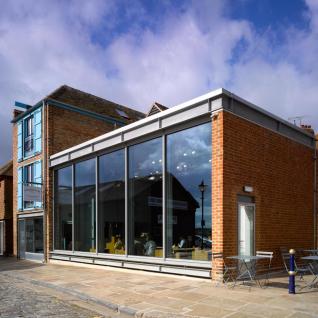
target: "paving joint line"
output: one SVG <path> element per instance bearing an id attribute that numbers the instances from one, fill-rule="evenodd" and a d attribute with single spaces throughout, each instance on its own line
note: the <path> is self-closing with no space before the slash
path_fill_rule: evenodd
<path id="1" fill-rule="evenodd" d="M 121 305 L 106 301 L 93 297 L 81 292 L 75 291 L 66 287 L 57 286 L 52 283 L 50 283 L 38 280 L 28 278 L 21 275 L 12 274 L 0 272 L 0 276 L 1 275 L 11 278 L 15 278 L 26 281 L 34 285 L 53 289 L 60 292 L 66 293 L 73 296 L 77 297 L 82 300 L 87 302 L 88 301 L 107 308 L 113 310 L 113 311 L 134 317 L 141 314 L 139 311 L 130 307 Z"/>

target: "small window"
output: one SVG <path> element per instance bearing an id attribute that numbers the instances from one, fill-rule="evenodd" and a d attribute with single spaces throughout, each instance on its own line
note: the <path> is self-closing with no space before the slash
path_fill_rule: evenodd
<path id="1" fill-rule="evenodd" d="M 26 166 L 25 167 L 25 183 L 33 183 L 34 179 L 33 164 Z"/>
<path id="2" fill-rule="evenodd" d="M 28 137 L 33 135 L 33 116 L 30 117 L 25 120 L 25 128 L 26 126 L 25 136 Z"/>
<path id="3" fill-rule="evenodd" d="M 116 112 L 122 117 L 129 119 L 129 117 L 125 111 L 118 109 L 116 109 Z"/>
<path id="4" fill-rule="evenodd" d="M 30 156 L 28 155 L 32 154 L 34 145 L 33 138 L 34 127 L 33 122 L 33 116 L 31 116 L 26 119 L 25 118 L 24 127 L 25 127 L 24 130 L 25 135 L 24 136 L 24 155 L 26 156 Z"/>

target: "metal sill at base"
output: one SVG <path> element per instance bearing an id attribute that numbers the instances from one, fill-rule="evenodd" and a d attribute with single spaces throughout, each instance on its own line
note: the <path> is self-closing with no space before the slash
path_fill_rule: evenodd
<path id="1" fill-rule="evenodd" d="M 50 253 L 50 259 L 71 262 L 76 262 L 95 265 L 107 266 L 124 268 L 129 269 L 143 270 L 148 271 L 181 275 L 198 277 L 205 278 L 211 278 L 211 269 L 205 268 L 201 268 L 197 266 L 192 266 L 179 264 L 173 265 L 163 263 L 159 264 L 134 261 L 127 259 L 118 260 L 112 259 L 106 259 L 94 257 L 83 257 L 76 255 L 65 255 Z"/>

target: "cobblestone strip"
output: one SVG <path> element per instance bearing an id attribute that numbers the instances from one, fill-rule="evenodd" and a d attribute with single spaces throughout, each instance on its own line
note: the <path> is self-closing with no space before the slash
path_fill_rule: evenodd
<path id="1" fill-rule="evenodd" d="M 0 275 L 0 318 L 14 318 L 21 317 L 28 318 L 39 317 L 43 318 L 50 317 L 64 317 L 85 318 L 102 317 L 102 316 L 89 310 L 59 299 L 57 297 L 41 292 L 37 291 L 29 286 L 24 281 L 1 274 Z"/>
<path id="2" fill-rule="evenodd" d="M 98 305 L 106 307 L 106 308 L 114 311 L 114 313 L 124 314 L 125 315 L 135 317 L 137 313 L 137 310 L 126 306 L 122 306 L 90 296 L 84 293 L 76 291 L 72 289 L 60 286 L 50 283 L 42 281 L 31 279 L 22 275 L 13 274 L 9 273 L 1 273 L 2 276 L 5 276 L 11 279 L 18 279 L 22 281 L 25 281 L 29 283 L 43 287 L 50 288 L 60 292 L 74 296 L 81 300 L 97 304 Z"/>

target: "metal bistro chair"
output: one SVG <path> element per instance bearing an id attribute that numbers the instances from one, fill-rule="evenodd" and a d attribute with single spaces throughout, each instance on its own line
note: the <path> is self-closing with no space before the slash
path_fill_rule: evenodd
<path id="1" fill-rule="evenodd" d="M 233 272 L 237 270 L 237 267 L 235 266 L 227 266 L 224 261 L 223 253 L 219 252 L 215 253 L 211 253 L 212 257 L 212 261 L 218 259 L 223 261 L 223 267 L 221 271 L 220 272 L 222 280 L 222 284 L 223 282 L 225 285 L 230 281 L 232 281 L 234 283 L 235 283 L 235 279 L 233 275 Z M 218 281 L 216 285 L 217 286 L 218 286 L 220 281 Z"/>
<path id="2" fill-rule="evenodd" d="M 299 274 L 300 276 L 300 280 L 304 280 L 303 276 L 307 273 L 312 274 L 313 274 L 312 270 L 309 265 L 307 265 L 297 266 L 296 260 L 294 260 L 295 269 L 298 275 Z M 282 253 L 282 258 L 285 268 L 287 272 L 288 273 L 289 273 L 289 269 L 290 255 L 289 253 Z"/>
<path id="3" fill-rule="evenodd" d="M 269 275 L 271 267 L 271 263 L 273 258 L 273 252 L 263 251 L 256 251 L 256 256 L 260 256 L 265 258 L 268 259 L 268 267 L 266 272 L 265 281 L 264 285 L 269 283 Z"/>

